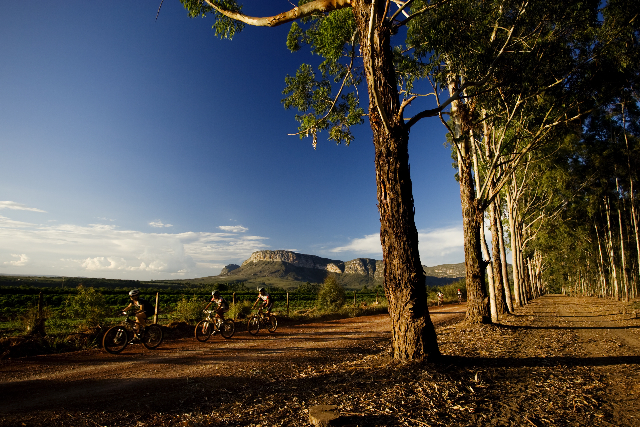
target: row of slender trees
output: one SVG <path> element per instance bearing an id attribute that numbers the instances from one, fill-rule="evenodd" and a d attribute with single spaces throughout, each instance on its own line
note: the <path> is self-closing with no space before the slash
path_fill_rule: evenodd
<path id="1" fill-rule="evenodd" d="M 430 320 L 422 266 L 420 261 L 408 153 L 410 132 L 420 132 L 419 122 L 439 119 L 448 130 L 460 188 L 464 233 L 469 322 L 489 322 L 543 292 L 547 282 L 562 276 L 571 283 L 588 271 L 573 271 L 579 261 L 572 261 L 565 241 L 552 246 L 554 232 L 573 229 L 570 222 L 593 186 L 590 181 L 573 182 L 580 170 L 588 174 L 585 153 L 573 149 L 592 145 L 588 127 L 597 114 L 603 114 L 613 105 L 625 105 L 628 113 L 637 102 L 635 87 L 637 76 L 638 7 L 636 0 L 566 0 L 562 2 L 540 0 L 301 0 L 298 6 L 273 16 L 253 17 L 243 12 L 243 5 L 235 0 L 180 0 L 192 16 L 212 16 L 216 35 L 230 39 L 246 25 L 270 27 L 291 24 L 287 45 L 293 52 L 306 46 L 323 60 L 316 69 L 303 63 L 295 76 L 287 76 L 284 105 L 298 110 L 299 136 L 311 136 L 315 146 L 319 132 L 327 132 L 330 140 L 349 144 L 352 140 L 351 127 L 367 119 L 373 133 L 381 242 L 385 267 L 384 286 L 392 322 L 392 345 L 394 359 L 410 360 L 439 355 L 434 327 Z M 610 274 L 619 245 L 612 231 L 607 241 L 604 227 L 598 224 L 603 256 L 598 263 L 591 260 L 589 275 L 597 271 L 604 290 L 611 286 L 611 274 L 616 274 L 618 294 L 625 286 L 618 271 Z M 506 250 L 511 249 L 514 278 L 513 295 L 506 274 Z M 607 199 L 610 225 L 618 203 Z M 566 250 L 566 270 L 557 270 L 562 250 Z M 491 231 L 491 250 L 485 235 L 485 215 Z M 364 86 L 369 99 L 360 100 Z M 367 114 L 361 103 L 368 102 Z M 555 173 L 568 179 L 555 179 Z"/>

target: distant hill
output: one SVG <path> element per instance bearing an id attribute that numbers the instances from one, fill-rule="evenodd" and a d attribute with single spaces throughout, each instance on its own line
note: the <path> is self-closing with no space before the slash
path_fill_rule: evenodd
<path id="1" fill-rule="evenodd" d="M 460 263 L 458 264 L 445 264 L 432 267 L 422 266 L 426 276 L 425 281 L 428 286 L 441 286 L 461 280 L 465 278 L 465 263 Z"/>
<path id="2" fill-rule="evenodd" d="M 371 288 L 383 285 L 383 261 L 367 258 L 358 258 L 347 262 L 283 250 L 259 251 L 255 252 L 239 266 L 235 264 L 227 265 L 218 276 L 211 276 L 199 279 L 189 280 L 193 283 L 243 283 L 249 286 L 278 286 L 286 289 L 295 288 L 304 283 L 322 283 L 327 275 L 333 273 L 341 285 L 347 289 L 360 289 L 364 286 Z M 464 263 L 429 267 L 424 267 L 426 278 L 425 283 L 430 286 L 440 286 L 460 280 L 465 276 Z"/>
<path id="3" fill-rule="evenodd" d="M 224 267 L 219 275 L 190 279 L 178 279 L 145 281 L 47 276 L 24 276 L 0 275 L 0 286 L 18 286 L 23 285 L 47 287 L 48 286 L 75 287 L 79 284 L 94 287 L 186 287 L 217 284 L 238 284 L 253 288 L 261 286 L 272 286 L 284 289 L 295 289 L 306 283 L 318 284 L 323 282 L 328 274 L 334 274 L 338 282 L 347 290 L 361 289 L 366 285 L 370 290 L 383 285 L 384 261 L 367 258 L 358 258 L 348 261 L 344 261 L 297 253 L 291 251 L 277 250 L 255 252 L 240 265 L 230 264 Z M 464 263 L 429 267 L 423 266 L 426 275 L 425 282 L 427 286 L 441 286 L 463 279 L 465 275 Z"/>

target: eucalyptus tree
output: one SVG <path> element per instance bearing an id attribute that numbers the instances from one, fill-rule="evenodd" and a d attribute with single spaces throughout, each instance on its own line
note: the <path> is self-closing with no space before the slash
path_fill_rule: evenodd
<path id="1" fill-rule="evenodd" d="M 213 19 L 213 28 L 220 37 L 231 38 L 248 25 L 272 27 L 291 23 L 287 46 L 294 51 L 308 45 L 312 52 L 324 58 L 316 73 L 310 65 L 302 64 L 295 76 L 286 78 L 285 107 L 298 109 L 299 135 L 312 137 L 315 144 L 319 133 L 326 131 L 330 140 L 348 144 L 353 138 L 351 127 L 361 123 L 363 110 L 359 103 L 358 90 L 361 82 L 366 86 L 368 94 L 368 121 L 373 134 L 378 204 L 381 225 L 380 234 L 384 263 L 384 286 L 392 322 L 392 346 L 394 359 L 410 360 L 439 355 L 435 331 L 429 316 L 424 274 L 418 251 L 418 236 L 414 216 L 414 205 L 408 155 L 409 130 L 422 119 L 435 116 L 461 94 L 464 89 L 454 90 L 449 101 L 445 100 L 433 108 L 421 103 L 418 112 L 410 119 L 405 121 L 405 112 L 417 98 L 411 91 L 414 80 L 425 72 L 423 67 L 403 54 L 408 48 L 401 33 L 410 22 L 440 6 L 437 2 L 428 4 L 410 1 L 370 0 L 302 0 L 297 7 L 267 17 L 252 17 L 243 12 L 243 5 L 234 0 L 181 0 L 191 17 L 208 16 Z"/>
<path id="2" fill-rule="evenodd" d="M 571 0 L 561 3 L 546 0 L 533 2 L 512 0 L 476 1 L 454 0 L 442 4 L 431 13 L 418 16 L 410 23 L 409 38 L 416 58 L 431 65 L 430 77 L 436 93 L 448 93 L 449 111 L 442 111 L 440 117 L 447 128 L 457 162 L 464 230 L 466 277 L 469 300 L 467 319 L 472 322 L 489 321 L 489 309 L 485 292 L 484 277 L 487 264 L 482 255 L 483 244 L 482 229 L 484 214 L 527 153 L 554 141 L 552 134 L 556 128 L 578 118 L 581 100 L 572 89 L 573 83 L 583 66 L 588 65 L 590 33 L 597 21 L 598 1 Z M 427 0 L 417 0 L 412 7 L 428 6 Z"/>

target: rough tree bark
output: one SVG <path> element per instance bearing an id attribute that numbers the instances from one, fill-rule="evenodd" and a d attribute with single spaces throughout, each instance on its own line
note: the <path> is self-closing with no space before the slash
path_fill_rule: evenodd
<path id="1" fill-rule="evenodd" d="M 465 105 L 460 101 L 456 100 L 451 103 L 451 115 L 454 122 L 454 137 L 458 139 L 458 161 L 459 179 L 463 226 L 467 297 L 467 304 L 466 321 L 470 323 L 490 323 L 489 307 L 485 289 L 484 273 L 486 265 L 482 257 L 481 239 L 480 232 L 483 222 L 483 210 L 480 205 L 481 201 L 476 198 L 471 147 L 469 139 L 470 135 L 465 129 Z M 450 94 L 456 93 L 457 79 L 452 76 L 449 83 L 449 90 Z"/>
<path id="2" fill-rule="evenodd" d="M 399 115 L 400 107 L 390 39 L 390 30 L 381 20 L 384 13 L 384 1 L 374 9 L 364 1 L 353 0 L 352 6 L 361 42 L 361 51 L 365 65 L 369 94 L 369 119 L 373 135 L 375 154 L 378 205 L 381 224 L 380 236 L 385 267 L 384 278 L 385 293 L 389 302 L 389 311 L 392 322 L 392 340 L 393 358 L 403 360 L 413 360 L 439 355 L 435 330 L 429 315 L 424 273 L 418 252 L 418 235 L 414 218 L 414 204 L 410 174 L 408 150 L 408 131 Z"/>

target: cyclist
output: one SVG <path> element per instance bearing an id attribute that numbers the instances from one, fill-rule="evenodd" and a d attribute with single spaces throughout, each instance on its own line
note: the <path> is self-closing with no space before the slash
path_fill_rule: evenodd
<path id="1" fill-rule="evenodd" d="M 137 289 L 133 289 L 128 293 L 131 300 L 129 305 L 123 309 L 123 314 L 126 314 L 130 309 L 134 308 L 138 309 L 135 314 L 136 322 L 133 327 L 137 339 L 139 335 L 146 325 L 146 319 L 152 315 L 153 315 L 154 311 L 152 304 L 146 300 L 140 297 L 140 291 Z"/>
<path id="2" fill-rule="evenodd" d="M 457 290 L 458 302 L 461 303 L 462 301 L 462 293 L 460 289 Z"/>
<path id="3" fill-rule="evenodd" d="M 212 298 L 211 300 L 204 309 L 205 311 L 214 301 L 217 305 L 215 318 L 221 319 L 218 324 L 220 324 L 224 318 L 224 314 L 229 310 L 229 305 L 227 301 L 223 298 L 218 290 L 212 291 Z M 213 334 L 215 335 L 218 331 L 214 329 Z"/>
<path id="4" fill-rule="evenodd" d="M 438 302 L 438 306 L 442 305 L 443 303 L 444 298 L 444 294 L 440 291 L 438 291 L 437 296 Z"/>
<path id="5" fill-rule="evenodd" d="M 254 303 L 252 309 L 255 309 L 256 305 L 262 299 L 262 304 L 259 308 L 265 309 L 265 316 L 268 316 L 270 314 L 273 304 L 273 300 L 264 287 L 260 287 L 259 290 L 259 294 L 257 299 Z"/>
<path id="6" fill-rule="evenodd" d="M 212 298 L 211 300 L 204 309 L 205 311 L 214 301 L 217 305 L 216 312 L 216 317 L 219 318 L 224 319 L 224 315 L 229 309 L 229 305 L 227 301 L 223 298 L 218 290 L 212 291 Z"/>

